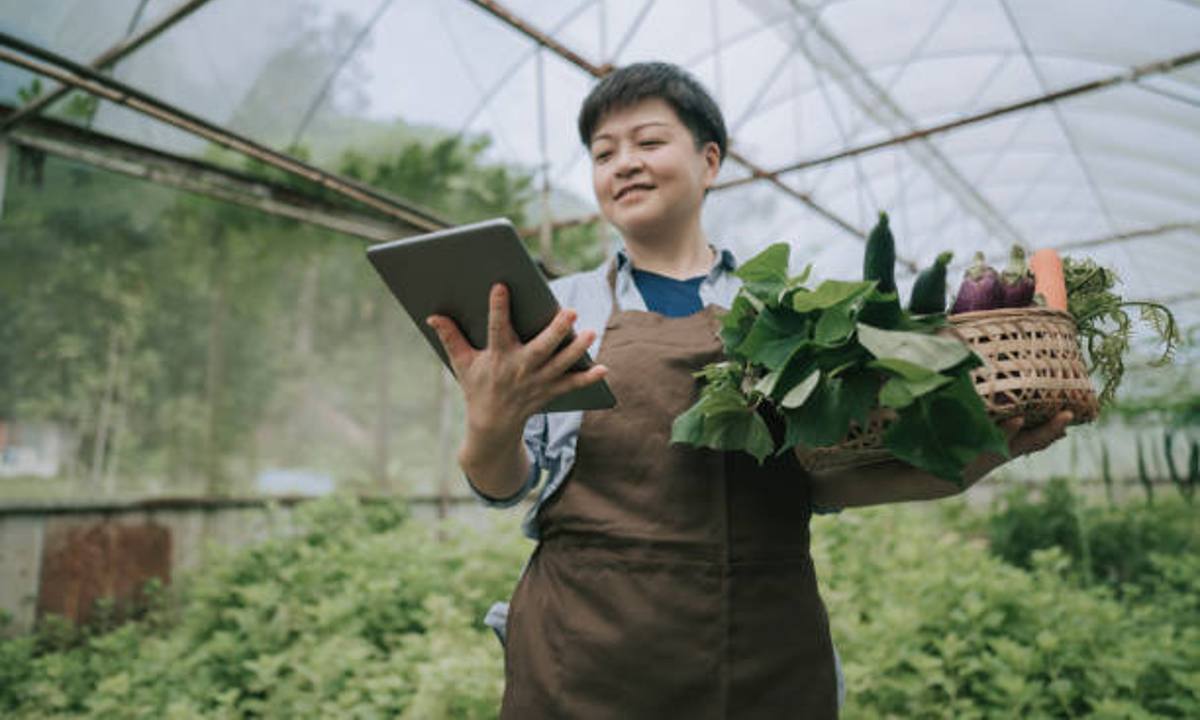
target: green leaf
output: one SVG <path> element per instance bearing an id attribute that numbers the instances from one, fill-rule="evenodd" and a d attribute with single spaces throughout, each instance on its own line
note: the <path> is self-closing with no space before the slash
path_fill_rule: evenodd
<path id="1" fill-rule="evenodd" d="M 874 289 L 874 281 L 853 282 L 833 280 L 825 280 L 812 292 L 797 292 L 792 299 L 792 307 L 796 312 L 805 313 L 830 308 L 846 301 L 864 298 Z"/>
<path id="2" fill-rule="evenodd" d="M 957 484 L 961 484 L 964 464 L 960 462 L 942 446 L 931 441 L 936 432 L 930 414 L 927 402 L 923 399 L 911 404 L 900 412 L 896 421 L 889 427 L 884 436 L 885 446 L 898 458 L 920 469 Z"/>
<path id="3" fill-rule="evenodd" d="M 973 355 L 968 346 L 959 340 L 914 332 L 883 330 L 861 322 L 857 325 L 859 342 L 877 358 L 882 359 L 889 358 L 903 360 L 933 371 L 942 371 L 957 365 Z"/>
<path id="4" fill-rule="evenodd" d="M 884 386 L 880 393 L 879 402 L 884 406 L 899 409 L 907 406 L 915 399 L 944 386 L 952 381 L 952 377 L 935 373 L 931 373 L 929 377 L 914 380 L 901 377 L 891 378 Z"/>
<path id="5" fill-rule="evenodd" d="M 765 375 L 754 385 L 754 390 L 760 393 L 764 396 L 770 396 L 773 392 L 782 374 L 782 370 L 776 370 Z"/>
<path id="6" fill-rule="evenodd" d="M 901 409 L 906 407 L 915 400 L 915 396 L 910 392 L 905 381 L 901 378 L 892 378 L 886 382 L 880 392 L 879 401 L 882 406 L 897 409 Z"/>
<path id="7" fill-rule="evenodd" d="M 868 367 L 884 370 L 908 380 L 917 381 L 937 376 L 937 372 L 916 364 L 896 358 L 883 358 L 868 362 Z"/>
<path id="8" fill-rule="evenodd" d="M 789 447 L 800 444 L 812 447 L 830 446 L 844 438 L 848 430 L 852 403 L 845 402 L 849 394 L 842 379 L 823 377 L 804 405 L 795 409 L 786 409 L 782 411 L 787 422 L 785 442 Z"/>
<path id="9" fill-rule="evenodd" d="M 692 373 L 693 377 L 704 380 L 706 385 L 724 384 L 739 387 L 745 371 L 744 366 L 734 361 L 727 360 L 708 364 L 700 370 Z"/>
<path id="10" fill-rule="evenodd" d="M 744 451 L 753 456 L 761 464 L 764 458 L 773 452 L 774 445 L 769 429 L 761 416 L 752 410 L 738 413 L 725 413 L 706 418 L 704 424 L 704 446 L 717 450 L 736 451 Z"/>
<path id="11" fill-rule="evenodd" d="M 704 416 L 700 411 L 697 403 L 683 413 L 676 417 L 672 425 L 671 443 L 699 444 L 703 438 L 703 428 Z"/>
<path id="12" fill-rule="evenodd" d="M 789 391 L 787 393 L 779 403 L 781 407 L 791 409 L 799 408 L 807 401 L 819 383 L 821 375 L 820 371 L 813 371 L 810 375 Z"/>
<path id="13" fill-rule="evenodd" d="M 952 445 L 964 445 L 978 453 L 982 451 L 992 452 L 1007 458 L 1009 454 L 1006 433 L 987 416 L 986 407 L 978 394 L 970 377 L 964 372 L 943 388 L 928 396 L 932 402 L 934 411 L 945 412 L 958 407 L 963 423 L 939 423 L 938 439 Z"/>
<path id="14" fill-rule="evenodd" d="M 717 414 L 742 412 L 750 410 L 749 401 L 735 388 L 727 386 L 708 386 L 702 392 L 700 398 L 694 407 L 706 418 Z"/>
<path id="15" fill-rule="evenodd" d="M 753 325 L 757 312 L 754 304 L 746 293 L 739 291 L 730 309 L 721 319 L 721 327 L 719 334 L 728 353 L 736 355 L 736 348 L 743 342 Z"/>
<path id="16" fill-rule="evenodd" d="M 786 243 L 777 243 L 770 246 L 738 267 L 734 274 L 742 280 L 746 289 L 765 300 L 777 298 L 786 287 L 788 282 L 787 274 L 790 246 Z"/>
<path id="17" fill-rule="evenodd" d="M 898 418 L 884 435 L 885 446 L 900 459 L 941 478 L 960 484 L 965 466 L 984 451 L 1008 457 L 1006 437 L 1002 430 L 989 419 L 982 401 L 976 393 L 969 378 L 964 373 L 937 390 L 920 397 L 899 412 Z"/>
<path id="18" fill-rule="evenodd" d="M 810 276 L 813 267 L 813 263 L 808 263 L 797 276 L 790 278 L 787 283 L 788 287 L 793 288 L 803 286 L 807 281 Z"/>
<path id="19" fill-rule="evenodd" d="M 757 316 L 751 329 L 744 339 L 735 349 L 736 353 L 747 358 L 753 362 L 772 370 L 782 367 L 797 349 L 809 342 L 810 321 L 806 318 L 782 309 L 767 308 Z"/>
<path id="20" fill-rule="evenodd" d="M 879 379 L 876 373 L 868 371 L 859 370 L 848 372 L 842 376 L 843 384 L 841 401 L 845 406 L 849 419 L 863 428 L 867 425 L 871 411 L 877 404 L 877 395 L 879 391 Z"/>
<path id="21" fill-rule="evenodd" d="M 818 346 L 831 347 L 845 343 L 853 333 L 855 328 L 852 303 L 844 302 L 822 311 L 814 332 L 814 341 Z"/>
<path id="22" fill-rule="evenodd" d="M 912 331 L 926 333 L 932 333 L 941 328 L 949 326 L 945 313 L 937 313 L 917 316 L 908 313 L 904 313 L 897 324 L 889 329 Z"/>

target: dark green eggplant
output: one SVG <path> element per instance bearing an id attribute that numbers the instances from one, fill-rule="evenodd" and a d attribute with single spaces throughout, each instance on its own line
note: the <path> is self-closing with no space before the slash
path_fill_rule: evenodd
<path id="1" fill-rule="evenodd" d="M 909 311 L 915 314 L 928 314 L 945 312 L 947 287 L 946 282 L 947 266 L 952 259 L 954 253 L 947 251 L 938 255 L 933 264 L 919 274 L 913 286 L 910 298 Z"/>
<path id="2" fill-rule="evenodd" d="M 888 215 L 881 211 L 876 225 L 872 230 L 868 238 L 864 257 L 863 280 L 876 280 L 878 289 L 882 292 L 896 292 L 894 275 L 895 261 L 895 242 L 889 227 Z"/>

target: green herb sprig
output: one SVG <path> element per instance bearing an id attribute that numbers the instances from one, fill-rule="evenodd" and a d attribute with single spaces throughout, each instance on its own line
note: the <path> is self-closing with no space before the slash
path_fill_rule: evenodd
<path id="1" fill-rule="evenodd" d="M 1068 299 L 1068 310 L 1073 317 L 1087 353 L 1089 370 L 1100 376 L 1102 384 L 1099 400 L 1103 406 L 1113 401 L 1125 370 L 1124 359 L 1129 349 L 1134 323 L 1126 308 L 1138 308 L 1140 320 L 1151 327 L 1163 345 L 1163 353 L 1151 365 L 1158 366 L 1169 364 L 1173 359 L 1181 338 L 1178 326 L 1172 312 L 1164 305 L 1158 302 L 1126 300 L 1112 291 L 1120 281 L 1115 272 L 1099 265 L 1092 259 L 1063 257 L 1063 267 Z"/>
<path id="2" fill-rule="evenodd" d="M 698 401 L 674 421 L 672 441 L 721 450 L 747 451 L 761 463 L 771 453 L 778 455 L 798 447 L 829 447 L 843 440 L 853 424 L 865 428 L 875 407 L 889 408 L 897 413 L 884 435 L 884 446 L 900 459 L 947 480 L 961 482 L 964 467 L 984 450 L 1008 456 L 1005 434 L 990 420 L 970 378 L 970 370 L 982 362 L 963 342 L 936 334 L 947 323 L 943 314 L 916 316 L 901 310 L 895 292 L 880 292 L 875 279 L 859 282 L 828 280 L 811 289 L 805 286 L 811 267 L 795 277 L 787 276 L 789 245 L 773 245 L 737 269 L 743 285 L 722 322 L 720 333 L 727 360 L 709 365 L 695 375 L 705 381 Z M 786 426 L 777 443 L 763 415 L 780 417 Z"/>

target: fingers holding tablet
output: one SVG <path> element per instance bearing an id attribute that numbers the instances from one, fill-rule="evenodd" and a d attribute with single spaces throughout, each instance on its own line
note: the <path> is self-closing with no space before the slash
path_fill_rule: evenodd
<path id="1" fill-rule="evenodd" d="M 507 350 L 519 345 L 520 341 L 512 325 L 508 287 L 501 283 L 497 283 L 490 289 L 489 302 L 488 331 L 487 349 Z"/>
<path id="2" fill-rule="evenodd" d="M 551 322 L 539 333 L 526 344 L 526 350 L 534 366 L 541 367 L 551 360 L 573 332 L 573 325 L 577 318 L 577 314 L 572 309 L 560 309 Z"/>
<path id="3" fill-rule="evenodd" d="M 572 368 L 587 354 L 587 350 L 595 339 L 596 333 L 589 329 L 578 334 L 565 346 L 560 348 L 544 365 L 542 371 L 546 376 L 548 380 L 554 380 L 564 375 L 582 374 L 600 366 L 596 365 L 582 372 L 576 373 L 571 372 Z M 603 378 L 603 370 L 599 376 Z"/>
<path id="4" fill-rule="evenodd" d="M 448 317 L 439 315 L 432 315 L 426 318 L 426 323 L 435 330 L 438 338 L 450 361 L 451 368 L 456 376 L 461 377 L 463 370 L 470 365 L 475 353 L 478 353 L 467 340 L 454 320 Z"/>
<path id="5" fill-rule="evenodd" d="M 511 222 L 501 217 L 495 219 L 373 245 L 366 250 L 368 259 L 408 314 L 420 325 L 425 338 L 464 388 L 487 398 L 514 399 L 523 407 L 534 397 L 545 399 L 559 379 L 584 375 L 593 364 L 586 354 L 586 344 L 595 342 L 593 334 L 577 341 L 572 330 L 577 314 L 562 310 L 553 288 L 537 266 Z M 617 401 L 607 383 L 583 376 L 584 388 L 549 399 L 536 410 L 549 413 L 613 408 Z"/>

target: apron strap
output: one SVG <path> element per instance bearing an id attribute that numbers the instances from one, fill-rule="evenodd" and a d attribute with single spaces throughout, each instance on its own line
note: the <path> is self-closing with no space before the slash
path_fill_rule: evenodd
<path id="1" fill-rule="evenodd" d="M 610 296 L 611 306 L 611 315 L 615 315 L 620 310 L 615 289 L 619 257 L 615 253 L 610 261 L 606 276 L 607 284 Z"/>

